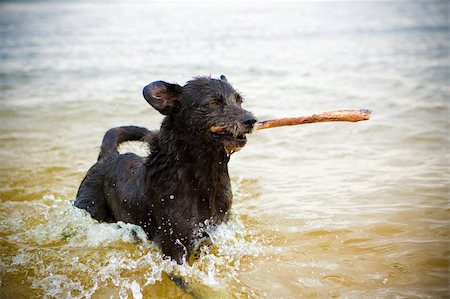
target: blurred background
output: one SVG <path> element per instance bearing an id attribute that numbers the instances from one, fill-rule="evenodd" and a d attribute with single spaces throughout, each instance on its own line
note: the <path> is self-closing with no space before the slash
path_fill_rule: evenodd
<path id="1" fill-rule="evenodd" d="M 184 276 L 192 289 L 205 298 L 340 298 L 448 298 L 449 294 L 449 42 L 449 2 L 263 2 L 157 2 L 1 1 L 0 6 L 0 214 L 1 274 L 0 293 L 2 298 L 190 298 L 166 277 L 165 272 L 174 272 Z M 368 122 L 317 124 L 260 131 L 249 137 L 248 145 L 233 156 L 229 166 L 234 190 L 233 218 L 212 235 L 215 248 L 191 265 L 178 266 L 162 259 L 158 248 L 141 236 L 140 241 L 132 237 L 133 226 L 96 223 L 84 212 L 71 207 L 78 187 L 88 168 L 95 162 L 104 132 L 114 126 L 133 124 L 157 130 L 163 117 L 146 103 L 140 92 L 147 83 L 160 80 L 182 84 L 196 75 L 224 76 L 245 96 L 244 106 L 260 119 L 305 115 L 329 110 L 371 108 L 375 114 Z M 124 145 L 123 150 L 146 154 L 145 144 Z"/>

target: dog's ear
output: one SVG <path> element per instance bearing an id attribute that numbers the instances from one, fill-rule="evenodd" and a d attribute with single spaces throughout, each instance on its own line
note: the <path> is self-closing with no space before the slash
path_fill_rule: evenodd
<path id="1" fill-rule="evenodd" d="M 223 75 L 220 76 L 220 80 L 221 80 L 228 83 L 228 79 Z"/>
<path id="2" fill-rule="evenodd" d="M 180 103 L 182 96 L 182 87 L 177 84 L 173 84 L 162 81 L 156 81 L 151 83 L 144 87 L 143 92 L 144 97 L 148 103 L 162 114 L 168 115 L 176 111 Z"/>

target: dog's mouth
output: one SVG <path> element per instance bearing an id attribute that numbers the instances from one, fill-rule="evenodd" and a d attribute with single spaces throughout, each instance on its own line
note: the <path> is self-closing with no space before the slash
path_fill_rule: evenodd
<path id="1" fill-rule="evenodd" d="M 212 134 L 214 138 L 219 138 L 227 140 L 233 140 L 245 142 L 247 140 L 246 135 L 248 133 L 243 133 L 239 134 L 233 133 L 226 131 L 219 131 L 217 132 L 213 132 Z"/>
<path id="2" fill-rule="evenodd" d="M 247 140 L 246 134 L 251 133 L 251 130 L 241 131 L 229 129 L 228 127 L 219 125 L 215 125 L 210 128 L 213 138 L 217 139 L 223 142 L 225 148 L 228 154 L 238 151 L 246 144 Z"/>

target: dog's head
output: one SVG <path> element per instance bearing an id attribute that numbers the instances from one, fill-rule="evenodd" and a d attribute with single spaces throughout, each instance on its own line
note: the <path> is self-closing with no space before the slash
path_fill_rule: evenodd
<path id="1" fill-rule="evenodd" d="M 172 119 L 174 126 L 177 131 L 181 132 L 196 140 L 199 138 L 214 144 L 223 145 L 228 154 L 235 152 L 242 148 L 246 143 L 246 134 L 251 132 L 256 121 L 256 119 L 251 112 L 247 111 L 241 107 L 243 100 L 242 96 L 231 86 L 225 76 L 221 76 L 220 79 L 214 79 L 210 77 L 199 77 L 187 82 L 185 86 L 159 81 L 148 84 L 143 90 L 143 94 L 148 103 L 164 115 L 166 115 Z"/>

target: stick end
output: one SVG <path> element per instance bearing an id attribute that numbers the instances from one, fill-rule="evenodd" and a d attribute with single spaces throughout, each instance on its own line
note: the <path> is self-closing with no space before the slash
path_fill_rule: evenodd
<path id="1" fill-rule="evenodd" d="M 368 109 L 361 109 L 360 111 L 364 118 L 366 120 L 370 119 L 372 115 L 372 110 Z"/>

